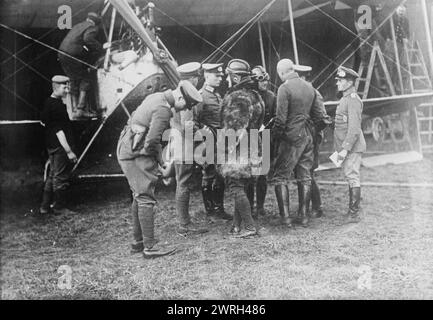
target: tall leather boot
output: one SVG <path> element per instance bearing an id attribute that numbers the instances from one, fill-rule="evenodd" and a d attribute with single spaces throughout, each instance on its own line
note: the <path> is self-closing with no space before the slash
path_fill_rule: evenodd
<path id="1" fill-rule="evenodd" d="M 298 218 L 297 221 L 300 224 L 304 227 L 307 227 L 309 221 L 308 216 L 309 210 L 308 206 L 311 198 L 311 187 L 310 185 L 300 184 L 300 187 L 298 192 L 299 200 Z"/>
<path id="2" fill-rule="evenodd" d="M 225 212 L 224 207 L 224 194 L 225 186 L 223 181 L 220 182 L 215 184 L 212 191 L 214 207 L 214 213 L 216 218 L 227 220 L 231 220 L 233 219 L 232 215 L 229 214 Z"/>
<path id="3" fill-rule="evenodd" d="M 359 187 L 354 187 L 350 189 L 351 199 L 351 203 L 349 209 L 349 214 L 347 215 L 347 219 L 346 219 L 348 223 L 357 223 L 361 220 L 360 217 L 360 208 L 361 192 L 361 188 Z"/>
<path id="4" fill-rule="evenodd" d="M 251 208 L 252 215 L 254 219 L 257 219 L 257 215 L 254 211 L 254 184 L 251 183 L 247 183 L 245 186 L 245 193 L 249 201 L 250 208 Z"/>
<path id="5" fill-rule="evenodd" d="M 311 212 L 310 216 L 313 218 L 319 218 L 324 215 L 323 214 L 320 191 L 319 187 L 315 179 L 312 176 L 311 187 Z"/>
<path id="6" fill-rule="evenodd" d="M 190 193 L 188 189 L 186 188 L 177 187 L 176 190 L 176 211 L 179 225 L 185 225 L 191 222 L 190 216 L 189 213 L 189 207 Z"/>
<path id="7" fill-rule="evenodd" d="M 213 201 L 212 192 L 211 186 L 202 186 L 202 193 L 203 201 L 206 213 L 207 216 L 210 217 L 214 216 L 214 205 Z"/>
<path id="8" fill-rule="evenodd" d="M 246 194 L 243 192 L 237 192 L 235 195 L 235 209 L 240 215 L 241 219 L 244 223 L 244 230 L 239 233 L 236 237 L 243 238 L 251 237 L 252 236 L 257 235 L 257 229 L 253 217 L 252 217 L 248 199 Z"/>
<path id="9" fill-rule="evenodd" d="M 50 206 L 53 198 L 53 194 L 52 190 L 48 190 L 44 189 L 43 191 L 42 200 L 39 211 L 40 214 L 48 214 L 50 210 Z"/>
<path id="10" fill-rule="evenodd" d="M 290 210 L 289 212 L 290 204 L 288 185 L 276 185 L 275 188 L 275 193 L 276 195 L 280 218 L 281 223 L 288 226 L 292 226 L 292 219 L 290 216 Z"/>
<path id="11" fill-rule="evenodd" d="M 257 215 L 265 215 L 264 205 L 267 191 L 267 185 L 266 176 L 260 176 L 257 181 L 256 187 Z"/>
<path id="12" fill-rule="evenodd" d="M 179 188 L 179 186 L 176 190 L 176 211 L 178 219 L 178 225 L 177 232 L 179 235 L 186 236 L 189 234 L 199 234 L 207 232 L 208 230 L 199 226 L 192 222 L 190 216 L 189 212 L 189 208 L 190 192 L 188 188 Z"/>
<path id="13" fill-rule="evenodd" d="M 234 212 L 232 225 L 230 230 L 230 234 L 235 235 L 239 235 L 241 230 L 241 224 L 242 220 L 240 212 L 237 210 L 236 205 L 236 201 L 235 204 L 235 208 Z"/>
<path id="14" fill-rule="evenodd" d="M 143 240 L 140 223 L 138 215 L 138 206 L 137 202 L 134 198 L 131 205 L 132 230 L 134 242 L 131 244 L 131 248 L 130 252 L 131 254 L 140 253 L 144 250 Z"/>
<path id="15" fill-rule="evenodd" d="M 301 192 L 302 188 L 302 183 L 298 181 L 297 182 L 298 199 L 299 202 L 299 198 L 300 200 L 302 196 Z M 300 201 L 298 204 L 298 212 L 301 205 Z"/>
<path id="16" fill-rule="evenodd" d="M 353 191 L 351 187 L 349 185 L 349 206 L 347 211 L 345 215 L 346 216 L 350 215 L 351 211 L 351 208 L 353 204 L 352 205 L 353 199 Z"/>
<path id="17" fill-rule="evenodd" d="M 173 248 L 163 248 L 156 245 L 157 241 L 154 235 L 154 210 L 153 205 L 146 205 L 144 206 L 138 206 L 138 216 L 140 224 L 143 240 L 143 247 L 144 245 L 143 253 L 143 257 L 147 259 L 160 257 L 168 255 L 174 252 L 176 250 Z"/>
<path id="18" fill-rule="evenodd" d="M 52 207 L 53 213 L 56 215 L 66 214 L 71 215 L 71 214 L 75 214 L 77 213 L 67 208 L 66 206 L 67 190 L 65 189 L 61 189 L 63 190 L 58 190 L 54 191 L 54 203 Z"/>

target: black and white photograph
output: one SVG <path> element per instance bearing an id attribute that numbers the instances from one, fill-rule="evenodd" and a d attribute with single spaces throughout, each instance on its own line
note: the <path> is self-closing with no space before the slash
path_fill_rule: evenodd
<path id="1" fill-rule="evenodd" d="M 433 0 L 1 0 L 0 13 L 0 300 L 162 300 L 171 302 L 158 310 L 162 318 L 242 316 L 256 317 L 273 315 L 271 300 L 433 300 Z"/>

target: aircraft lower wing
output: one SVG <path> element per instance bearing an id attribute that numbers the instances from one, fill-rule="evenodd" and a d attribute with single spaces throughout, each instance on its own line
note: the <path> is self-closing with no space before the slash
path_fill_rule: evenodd
<path id="1" fill-rule="evenodd" d="M 408 108 L 415 106 L 433 99 L 433 91 L 423 93 L 402 95 L 386 97 L 366 99 L 362 100 L 364 105 L 363 114 L 374 117 L 390 114 L 400 113 L 408 110 Z M 328 114 L 334 115 L 337 106 L 339 102 L 337 101 L 329 101 L 324 103 Z"/>

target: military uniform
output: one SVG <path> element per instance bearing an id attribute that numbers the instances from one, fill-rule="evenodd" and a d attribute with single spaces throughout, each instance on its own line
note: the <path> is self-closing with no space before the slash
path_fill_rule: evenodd
<path id="1" fill-rule="evenodd" d="M 293 221 L 289 209 L 289 192 L 288 185 L 294 172 L 298 185 L 299 205 L 297 222 L 301 223 L 304 227 L 308 225 L 308 205 L 310 201 L 311 193 L 311 171 L 313 166 L 314 154 L 314 145 L 313 141 L 314 131 L 314 124 L 311 117 L 315 114 L 314 110 L 317 97 L 316 91 L 311 84 L 300 78 L 296 72 L 292 72 L 287 77 L 284 83 L 279 87 L 277 97 L 277 107 L 275 121 L 272 133 L 273 139 L 278 144 L 277 153 L 269 174 L 268 182 L 275 185 L 275 191 L 279 208 L 280 217 L 283 224 L 291 225 Z"/>
<path id="2" fill-rule="evenodd" d="M 313 166 L 311 170 L 311 212 L 310 216 L 316 218 L 322 216 L 323 212 L 321 206 L 321 201 L 320 190 L 314 176 L 314 170 L 319 166 L 319 150 L 323 137 L 323 131 L 328 125 L 332 124 L 331 118 L 327 115 L 322 95 L 316 88 L 316 97 L 310 114 L 314 124 L 313 143 Z M 295 65 L 294 70 L 299 73 L 300 77 L 305 79 L 307 81 L 312 70 L 312 66 L 299 65 Z M 298 191 L 300 191 L 302 187 L 301 183 L 298 181 Z"/>
<path id="3" fill-rule="evenodd" d="M 186 138 L 194 138 L 185 136 L 185 129 L 192 133 L 193 127 L 193 110 L 184 110 L 175 113 L 171 121 L 171 127 L 179 132 L 182 137 L 182 144 L 183 158 L 176 161 L 174 165 L 175 166 L 176 188 L 176 211 L 179 225 L 178 232 L 182 235 L 194 233 L 201 233 L 207 231 L 203 228 L 199 228 L 192 223 L 189 208 L 190 194 L 194 184 L 192 180 L 194 165 L 192 159 L 186 159 L 192 155 L 193 155 L 194 149 L 193 141 L 185 141 Z M 191 62 L 182 65 L 177 68 L 181 79 L 189 81 L 195 86 L 197 85 L 201 72 L 201 65 L 197 62 Z M 193 81 L 195 77 L 197 81 Z"/>
<path id="4" fill-rule="evenodd" d="M 164 131 L 169 128 L 172 115 L 171 107 L 177 107 L 172 89 L 147 96 L 140 106 L 135 110 L 121 134 L 118 142 L 117 151 L 118 162 L 127 179 L 133 195 L 133 202 L 131 208 L 133 227 L 133 235 L 134 241 L 132 248 L 134 253 L 142 251 L 145 258 L 166 255 L 172 251 L 161 251 L 153 248 L 157 241 L 154 236 L 154 206 L 157 202 L 154 193 L 159 171 L 158 165 L 162 163 L 162 149 L 161 142 Z M 201 101 L 201 97 L 192 84 L 186 81 L 180 81 L 176 93 L 181 93 L 185 101 L 185 107 L 192 104 Z"/>
<path id="5" fill-rule="evenodd" d="M 272 135 L 279 143 L 278 154 L 275 160 L 269 176 L 271 183 L 277 185 L 288 184 L 294 169 L 296 173 L 297 180 L 307 185 L 311 184 L 311 177 L 310 172 L 313 165 L 313 130 L 310 114 L 316 95 L 315 89 L 307 82 L 299 78 L 298 73 L 294 73 L 278 88 L 276 117 Z"/>
<path id="6" fill-rule="evenodd" d="M 225 187 L 223 177 L 216 171 L 215 160 L 213 164 L 205 164 L 202 169 L 202 192 L 205 209 L 208 215 L 211 216 L 221 217 L 225 219 L 230 219 L 231 217 L 224 212 L 224 193 Z M 203 102 L 198 104 L 193 108 L 194 114 L 194 121 L 196 129 L 200 129 L 206 126 L 214 133 L 215 142 L 214 147 L 216 147 L 216 136 L 217 130 L 221 128 L 221 108 L 222 98 L 215 88 L 205 83 L 200 92 L 202 96 Z M 203 66 L 204 72 L 214 72 L 222 76 L 222 64 L 204 64 Z"/>
<path id="7" fill-rule="evenodd" d="M 360 180 L 360 170 L 362 153 L 366 151 L 366 144 L 361 125 L 362 121 L 363 104 L 361 99 L 358 95 L 353 85 L 343 92 L 343 96 L 340 101 L 337 107 L 335 116 L 334 145 L 335 150 L 339 152 L 346 150 L 347 154 L 342 164 L 343 172 L 349 186 L 349 206 L 348 217 L 353 220 L 349 222 L 358 222 L 359 218 L 359 208 L 361 195 Z M 359 75 L 354 71 L 348 68 L 340 67 L 337 73 L 336 79 L 343 79 L 352 78 L 354 82 Z"/>
<path id="8" fill-rule="evenodd" d="M 136 110 L 131 117 L 120 136 L 117 149 L 117 155 L 120 166 L 127 179 L 133 195 L 132 211 L 133 235 L 134 241 L 133 248 L 152 248 L 157 242 L 154 236 L 154 206 L 157 202 L 154 194 L 155 188 L 158 178 L 158 162 L 160 162 L 161 144 L 161 138 L 163 133 L 169 126 L 169 122 L 172 115 L 170 108 L 174 103 L 173 97 L 170 90 L 163 93 L 156 93 L 148 96 Z"/>
<path id="9" fill-rule="evenodd" d="M 366 144 L 361 127 L 363 104 L 354 87 L 343 93 L 343 96 L 336 110 L 335 120 L 334 143 L 335 150 L 339 152 L 343 149 L 345 149 L 349 151 L 348 155 L 342 165 L 345 177 L 350 187 L 360 187 L 360 169 L 362 153 L 366 151 Z"/>

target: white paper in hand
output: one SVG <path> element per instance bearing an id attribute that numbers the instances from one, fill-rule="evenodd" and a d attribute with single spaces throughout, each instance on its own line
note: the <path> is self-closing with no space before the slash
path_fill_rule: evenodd
<path id="1" fill-rule="evenodd" d="M 338 160 L 338 153 L 336 150 L 329 158 L 337 168 L 341 167 L 343 160 Z"/>

